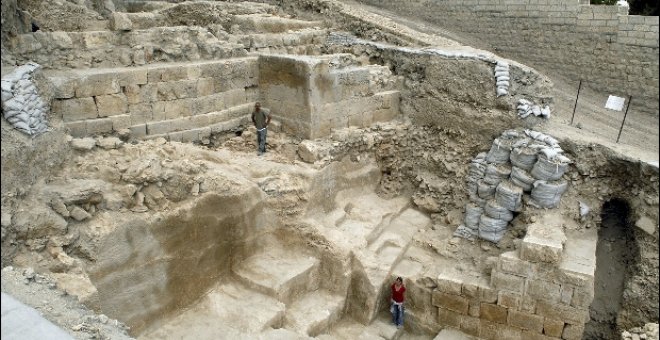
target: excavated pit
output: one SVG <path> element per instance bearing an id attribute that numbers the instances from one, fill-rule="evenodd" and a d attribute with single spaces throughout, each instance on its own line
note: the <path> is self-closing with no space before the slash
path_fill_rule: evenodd
<path id="1" fill-rule="evenodd" d="M 596 266 L 594 300 L 590 307 L 591 318 L 585 329 L 584 339 L 618 339 L 621 330 L 617 324 L 617 318 L 622 306 L 623 295 L 626 281 L 629 280 L 637 264 L 636 260 L 639 256 L 638 244 L 635 240 L 632 229 L 630 205 L 625 199 L 613 198 L 603 204 L 601 215 L 601 225 L 598 232 L 597 261 Z"/>
<path id="2" fill-rule="evenodd" d="M 13 101 L 2 122 L 2 288 L 34 306 L 78 338 L 199 339 L 449 339 L 471 337 L 483 339 L 616 339 L 619 331 L 657 320 L 658 281 L 658 167 L 642 151 L 639 157 L 628 148 L 608 147 L 557 120 L 567 113 L 555 100 L 550 79 L 527 66 L 414 28 L 353 3 L 331 0 L 287 1 L 115 1 L 116 9 L 104 8 L 99 1 L 47 3 L 27 0 L 3 2 L 3 20 L 16 28 L 3 36 L 3 103 Z M 506 172 L 490 163 L 513 164 L 508 146 L 492 139 L 513 133 L 536 139 L 535 146 L 551 153 L 561 146 L 567 159 L 534 175 L 536 156 L 527 169 Z M 256 100 L 275 113 L 266 156 L 256 157 L 256 132 L 248 117 Z M 407 287 L 405 329 L 396 329 L 389 320 L 389 284 L 401 275 Z M 4 77 L 29 60 L 42 64 L 44 77 Z M 26 122 L 53 129 L 29 139 L 13 129 L 24 127 L 16 116 L 33 114 Z M 49 122 L 17 103 L 34 100 L 33 96 L 46 98 Z M 506 208 L 497 202 L 499 182 L 512 183 L 514 175 L 519 187 L 501 186 L 520 200 Z M 465 233 L 467 202 L 484 207 L 472 234 Z M 536 184 L 555 190 L 552 202 L 538 206 Z M 495 218 L 504 220 L 496 244 L 484 238 Z M 551 121 L 536 114 L 523 118 L 535 110 L 560 114 Z M 472 161 L 481 159 L 484 172 L 475 177 Z M 32 16 L 12 24 L 11 12 Z"/>

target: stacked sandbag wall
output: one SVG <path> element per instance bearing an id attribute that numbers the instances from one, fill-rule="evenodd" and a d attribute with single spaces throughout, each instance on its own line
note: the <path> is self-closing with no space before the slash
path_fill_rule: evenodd
<path id="1" fill-rule="evenodd" d="M 467 238 L 477 237 L 496 243 L 502 239 L 510 222 L 527 206 L 538 208 L 557 208 L 563 194 L 568 189 L 568 183 L 562 179 L 571 161 L 565 156 L 557 140 L 552 137 L 536 131 L 528 130 L 521 131 L 509 130 L 494 140 L 489 151 L 478 154 L 471 162 L 469 166 L 467 181 L 470 202 L 466 205 L 464 223 L 456 229 L 455 235 Z"/>

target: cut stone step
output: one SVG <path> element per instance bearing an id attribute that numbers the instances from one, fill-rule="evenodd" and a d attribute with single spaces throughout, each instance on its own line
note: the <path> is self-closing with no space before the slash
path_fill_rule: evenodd
<path id="1" fill-rule="evenodd" d="M 221 339 L 242 338 L 244 333 L 258 333 L 273 327 L 280 327 L 283 322 L 285 310 L 284 304 L 272 298 L 248 289 L 237 283 L 229 283 L 218 286 L 199 302 L 181 314 L 172 318 L 154 331 L 148 331 L 138 338 L 143 339 Z"/>
<path id="2" fill-rule="evenodd" d="M 476 338 L 466 334 L 458 330 L 450 328 L 446 328 L 439 332 L 435 338 L 433 339 L 436 340 L 475 340 Z"/>
<path id="3" fill-rule="evenodd" d="M 341 296 L 332 294 L 327 291 L 321 290 L 317 290 L 304 296 L 299 300 L 293 303 L 287 311 L 285 318 L 285 327 L 310 336 L 315 336 L 327 330 L 330 326 L 338 321 L 341 316 L 344 306 L 345 298 Z"/>
<path id="4" fill-rule="evenodd" d="M 320 263 L 318 259 L 308 256 L 290 253 L 280 249 L 275 248 L 269 252 L 259 253 L 248 258 L 234 268 L 234 272 L 241 282 L 247 286 L 277 299 L 289 305 L 295 297 L 317 289 L 319 285 L 318 269 Z"/>
<path id="5" fill-rule="evenodd" d="M 375 320 L 368 326 L 364 330 L 359 339 L 369 339 L 369 335 L 376 335 L 384 339 L 391 340 L 395 340 L 400 338 L 403 333 L 403 328 L 397 328 L 391 321 L 391 317 L 388 318 L 389 314 L 387 316 L 385 315 L 381 316 Z"/>

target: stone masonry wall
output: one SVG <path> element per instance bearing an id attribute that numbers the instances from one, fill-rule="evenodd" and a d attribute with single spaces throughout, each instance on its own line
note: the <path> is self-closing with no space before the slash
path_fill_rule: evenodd
<path id="1" fill-rule="evenodd" d="M 597 236 L 595 230 L 589 233 L 565 235 L 561 227 L 561 220 L 543 219 L 529 226 L 528 232 L 519 249 L 501 254 L 493 266 L 490 281 L 465 277 L 453 272 L 440 274 L 435 283 L 435 289 L 429 289 L 419 282 L 407 282 L 417 309 L 411 311 L 420 327 L 428 329 L 437 329 L 448 327 L 459 329 L 468 334 L 484 339 L 521 339 L 582 339 L 585 323 L 589 321 L 589 306 L 593 299 Z M 438 316 L 434 320 L 428 316 Z"/>
<path id="2" fill-rule="evenodd" d="M 163 137 L 176 141 L 195 141 L 208 137 L 211 133 L 228 130 L 246 121 L 258 96 L 257 83 L 258 75 L 257 58 L 250 57 L 217 61 L 177 64 L 151 65 L 122 69 L 94 69 L 70 71 L 65 73 L 51 72 L 48 77 L 55 85 L 55 98 L 52 104 L 52 114 L 62 118 L 74 137 L 112 133 L 129 128 L 133 138 L 148 138 Z"/>
<path id="3" fill-rule="evenodd" d="M 589 5 L 577 0 L 450 0 L 446 1 L 398 0 L 363 0 L 362 2 L 424 19 L 464 36 L 477 47 L 494 51 L 500 55 L 526 63 L 548 74 L 557 73 L 576 82 L 580 79 L 587 81 L 586 85 L 605 91 L 611 91 L 618 94 L 631 94 L 639 99 L 632 103 L 632 107 L 658 113 L 658 17 L 631 16 L 617 6 Z"/>
<path id="4" fill-rule="evenodd" d="M 265 107 L 270 108 L 274 117 L 281 121 L 283 131 L 305 138 L 317 138 L 329 135 L 333 129 L 351 126 L 363 127 L 377 121 L 387 121 L 395 118 L 399 111 L 399 93 L 396 89 L 398 82 L 386 67 L 376 65 L 362 66 L 349 54 L 336 54 L 316 57 L 272 55 L 261 56 L 259 60 L 260 75 L 259 82 L 260 97 Z"/>

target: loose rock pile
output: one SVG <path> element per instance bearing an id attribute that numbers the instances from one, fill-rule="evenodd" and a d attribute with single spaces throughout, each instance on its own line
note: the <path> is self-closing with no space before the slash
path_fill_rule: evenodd
<path id="1" fill-rule="evenodd" d="M 470 201 L 465 208 L 464 224 L 457 228 L 455 235 L 466 238 L 478 237 L 495 243 L 500 241 L 506 232 L 508 224 L 514 219 L 516 213 L 522 211 L 524 205 L 540 208 L 558 208 L 562 194 L 568 189 L 568 183 L 562 179 L 571 161 L 565 156 L 556 139 L 536 131 L 526 130 L 522 133 L 515 130 L 507 130 L 499 138 L 495 139 L 489 152 L 478 154 L 470 163 L 467 181 Z"/>
<path id="2" fill-rule="evenodd" d="M 643 327 L 636 327 L 626 331 L 623 331 L 621 335 L 621 340 L 632 340 L 630 339 L 638 340 L 642 339 L 653 340 L 659 340 L 659 325 L 656 323 L 648 323 Z"/>
<path id="3" fill-rule="evenodd" d="M 28 135 L 33 136 L 44 132 L 48 129 L 47 114 L 50 110 L 50 104 L 42 99 L 35 83 L 34 74 L 42 67 L 34 63 L 28 63 L 19 67 L 2 79 L 1 85 L 2 93 L 2 107 L 4 118 L 18 130 Z"/>

